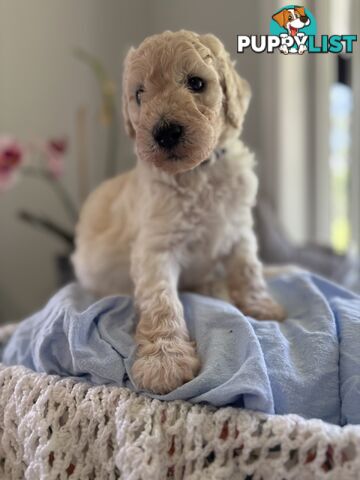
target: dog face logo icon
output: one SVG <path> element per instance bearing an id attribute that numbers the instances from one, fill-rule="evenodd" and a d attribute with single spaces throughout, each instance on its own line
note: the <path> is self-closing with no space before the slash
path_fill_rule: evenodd
<path id="1" fill-rule="evenodd" d="M 298 30 L 310 24 L 310 18 L 306 15 L 304 7 L 295 7 L 291 9 L 285 8 L 271 17 L 281 26 L 287 28 L 288 34 L 294 36 L 298 34 Z"/>
<path id="2" fill-rule="evenodd" d="M 316 21 L 309 10 L 302 6 L 289 5 L 283 8 L 272 16 L 272 21 L 270 27 L 271 34 L 279 35 L 282 39 L 281 43 L 280 51 L 285 54 L 292 53 L 303 54 L 307 49 L 306 41 L 308 34 L 316 34 Z"/>

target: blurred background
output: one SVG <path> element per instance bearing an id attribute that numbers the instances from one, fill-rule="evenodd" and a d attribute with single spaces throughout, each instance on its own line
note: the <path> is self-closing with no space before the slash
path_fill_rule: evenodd
<path id="1" fill-rule="evenodd" d="M 39 308 L 67 277 L 67 264 L 77 212 L 88 192 L 108 176 L 134 166 L 133 146 L 123 131 L 121 112 L 121 80 L 123 59 L 129 47 L 138 45 L 145 36 L 165 30 L 190 29 L 202 34 L 210 32 L 220 37 L 237 63 L 238 71 L 251 83 L 253 95 L 242 138 L 257 153 L 261 205 L 256 214 L 262 255 L 266 261 L 300 263 L 355 289 L 359 286 L 357 255 L 360 238 L 360 59 L 358 43 L 352 55 L 295 55 L 236 53 L 236 34 L 268 34 L 272 14 L 287 3 L 270 0 L 184 0 L 180 2 L 160 0 L 61 0 L 0 0 L 0 155 L 6 164 L 0 172 L 0 321 L 19 319 Z M 360 2 L 356 0 L 310 0 L 304 5 L 316 16 L 319 34 L 360 34 Z"/>

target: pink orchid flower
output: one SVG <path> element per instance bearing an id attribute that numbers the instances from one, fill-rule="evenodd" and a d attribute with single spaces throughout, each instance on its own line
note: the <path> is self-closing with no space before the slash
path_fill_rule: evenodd
<path id="1" fill-rule="evenodd" d="M 64 169 L 64 157 L 67 151 L 67 141 L 64 139 L 50 139 L 47 143 L 46 147 L 47 159 L 47 166 L 49 171 L 53 177 L 57 179 L 61 177 L 63 173 Z"/>
<path id="2" fill-rule="evenodd" d="M 16 179 L 16 175 L 18 168 L 21 164 L 23 159 L 24 153 L 22 148 L 18 141 L 12 137 L 8 136 L 2 136 L 0 139 L 0 192 L 9 189 L 13 184 Z"/>

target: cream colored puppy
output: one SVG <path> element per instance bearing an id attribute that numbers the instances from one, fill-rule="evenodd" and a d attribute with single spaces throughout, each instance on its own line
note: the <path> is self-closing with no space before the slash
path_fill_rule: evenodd
<path id="1" fill-rule="evenodd" d="M 228 298 L 245 314 L 261 319 L 283 319 L 284 311 L 269 295 L 263 277 L 262 267 L 257 256 L 257 243 L 253 230 L 252 212 L 257 190 L 257 180 L 253 171 L 254 157 L 239 139 L 250 98 L 250 87 L 237 73 L 222 43 L 213 35 L 199 35 L 186 31 L 168 32 L 148 38 L 136 49 L 131 49 L 126 58 L 123 85 L 123 109 L 127 132 L 134 139 L 138 161 L 134 169 L 102 184 L 88 199 L 83 209 L 77 230 L 76 249 L 73 260 L 77 276 L 83 286 L 100 296 L 111 294 L 134 294 L 139 317 L 136 333 L 137 357 L 132 370 L 133 378 L 139 387 L 158 393 L 166 393 L 192 379 L 199 372 L 200 364 L 194 343 L 190 340 L 177 288 Z"/>

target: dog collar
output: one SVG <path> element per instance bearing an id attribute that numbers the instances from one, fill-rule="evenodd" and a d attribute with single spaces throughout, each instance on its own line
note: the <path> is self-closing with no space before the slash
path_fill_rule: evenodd
<path id="1" fill-rule="evenodd" d="M 210 163 L 214 163 L 215 161 L 220 159 L 223 158 L 226 152 L 226 149 L 224 148 L 218 148 L 214 150 L 210 156 L 210 157 L 203 161 L 200 165 L 203 166 L 207 165 Z"/>

